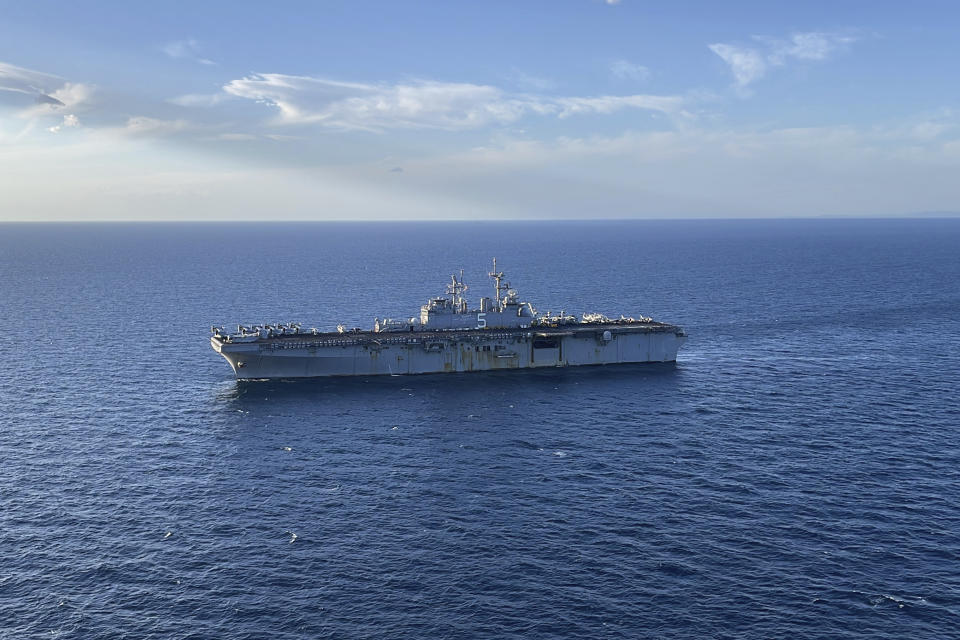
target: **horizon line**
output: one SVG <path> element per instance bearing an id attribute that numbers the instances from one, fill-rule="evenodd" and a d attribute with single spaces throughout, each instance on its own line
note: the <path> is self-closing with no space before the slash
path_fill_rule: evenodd
<path id="1" fill-rule="evenodd" d="M 140 219 L 129 218 L 115 219 L 54 219 L 32 220 L 24 219 L 0 220 L 0 224 L 177 224 L 221 224 L 304 223 L 315 224 L 320 223 L 349 224 L 377 223 L 473 223 L 550 222 L 554 223 L 577 222 L 707 221 L 712 220 L 740 221 L 745 220 L 769 221 L 778 220 L 923 220 L 960 218 L 960 212 L 922 212 L 909 214 L 833 214 L 790 216 L 698 216 L 650 217 L 570 218 L 531 217 L 517 218 L 406 218 L 402 219 L 388 218 L 352 219 L 344 218 L 316 219 L 289 218 L 273 219 L 232 219 L 210 218 L 186 219 L 160 219 L 156 218 Z"/>

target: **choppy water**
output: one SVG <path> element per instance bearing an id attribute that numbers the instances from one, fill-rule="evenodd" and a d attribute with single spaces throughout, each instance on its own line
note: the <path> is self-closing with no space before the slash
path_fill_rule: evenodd
<path id="1" fill-rule="evenodd" d="M 960 636 L 960 220 L 602 222 L 598 223 L 251 225 L 2 225 L 0 233 L 0 638 L 840 638 L 943 638 Z M 691 336 L 676 365 L 415 377 L 237 383 L 206 340 L 209 324 L 299 320 L 325 328 L 369 325 L 376 314 L 407 315 L 440 289 L 451 270 L 466 267 L 471 299 L 488 294 L 485 270 L 494 254 L 516 287 L 541 309 L 643 314 L 683 324 Z"/>

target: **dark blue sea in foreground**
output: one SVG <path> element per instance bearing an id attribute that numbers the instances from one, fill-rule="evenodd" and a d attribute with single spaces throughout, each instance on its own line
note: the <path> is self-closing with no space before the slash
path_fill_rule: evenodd
<path id="1" fill-rule="evenodd" d="M 670 221 L 558 223 L 0 225 L 0 638 L 406 638 L 958 638 L 960 626 L 960 220 Z M 690 337 L 676 364 L 459 375 L 238 383 L 207 341 L 209 325 L 303 320 L 305 327 L 370 326 L 375 315 L 410 316 L 462 266 L 474 300 L 493 291 L 485 275 L 493 255 L 522 296 L 543 310 L 651 316 L 684 325 Z"/>

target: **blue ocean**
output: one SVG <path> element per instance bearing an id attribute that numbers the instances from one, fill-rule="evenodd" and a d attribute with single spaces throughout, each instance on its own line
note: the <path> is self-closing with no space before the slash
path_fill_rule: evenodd
<path id="1" fill-rule="evenodd" d="M 0 637 L 13 639 L 588 638 L 959 638 L 960 616 L 960 219 L 812 219 L 482 223 L 0 224 Z M 209 344 L 209 326 L 300 321 L 306 327 L 371 326 L 375 316 L 409 317 L 463 267 L 470 301 L 493 294 L 486 272 L 494 255 L 514 288 L 541 310 L 653 316 L 683 326 L 690 336 L 676 363 L 401 377 L 239 382 Z"/>

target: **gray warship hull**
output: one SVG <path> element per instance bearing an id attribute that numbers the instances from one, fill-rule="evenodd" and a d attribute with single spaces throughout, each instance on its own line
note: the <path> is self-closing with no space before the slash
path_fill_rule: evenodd
<path id="1" fill-rule="evenodd" d="M 674 362 L 685 337 L 683 330 L 675 325 L 655 322 L 584 324 L 570 326 L 449 330 L 438 331 L 325 333 L 282 335 L 245 342 L 233 342 L 214 335 L 211 339 L 212 348 L 228 361 L 238 379 L 250 379 L 428 374 L 630 363 L 653 363 Z"/>
<path id="2" fill-rule="evenodd" d="M 253 326 L 237 325 L 237 332 L 228 332 L 222 327 L 212 326 L 211 347 L 226 359 L 239 379 L 252 379 L 426 374 L 631 363 L 674 362 L 686 336 L 680 327 L 646 318 L 621 316 L 617 321 L 598 313 L 584 313 L 581 318 L 566 314 L 538 313 L 531 303 L 523 301 L 505 280 L 494 257 L 492 271 L 488 274 L 494 281 L 495 298 L 481 297 L 478 308 L 470 309 L 463 294 L 468 288 L 462 276 L 452 275 L 446 292 L 450 297 L 433 297 L 420 308 L 420 315 L 405 319 L 375 318 L 373 330 L 347 329 L 339 324 L 337 333 L 319 331 L 316 327 L 303 332 L 299 323 Z"/>

